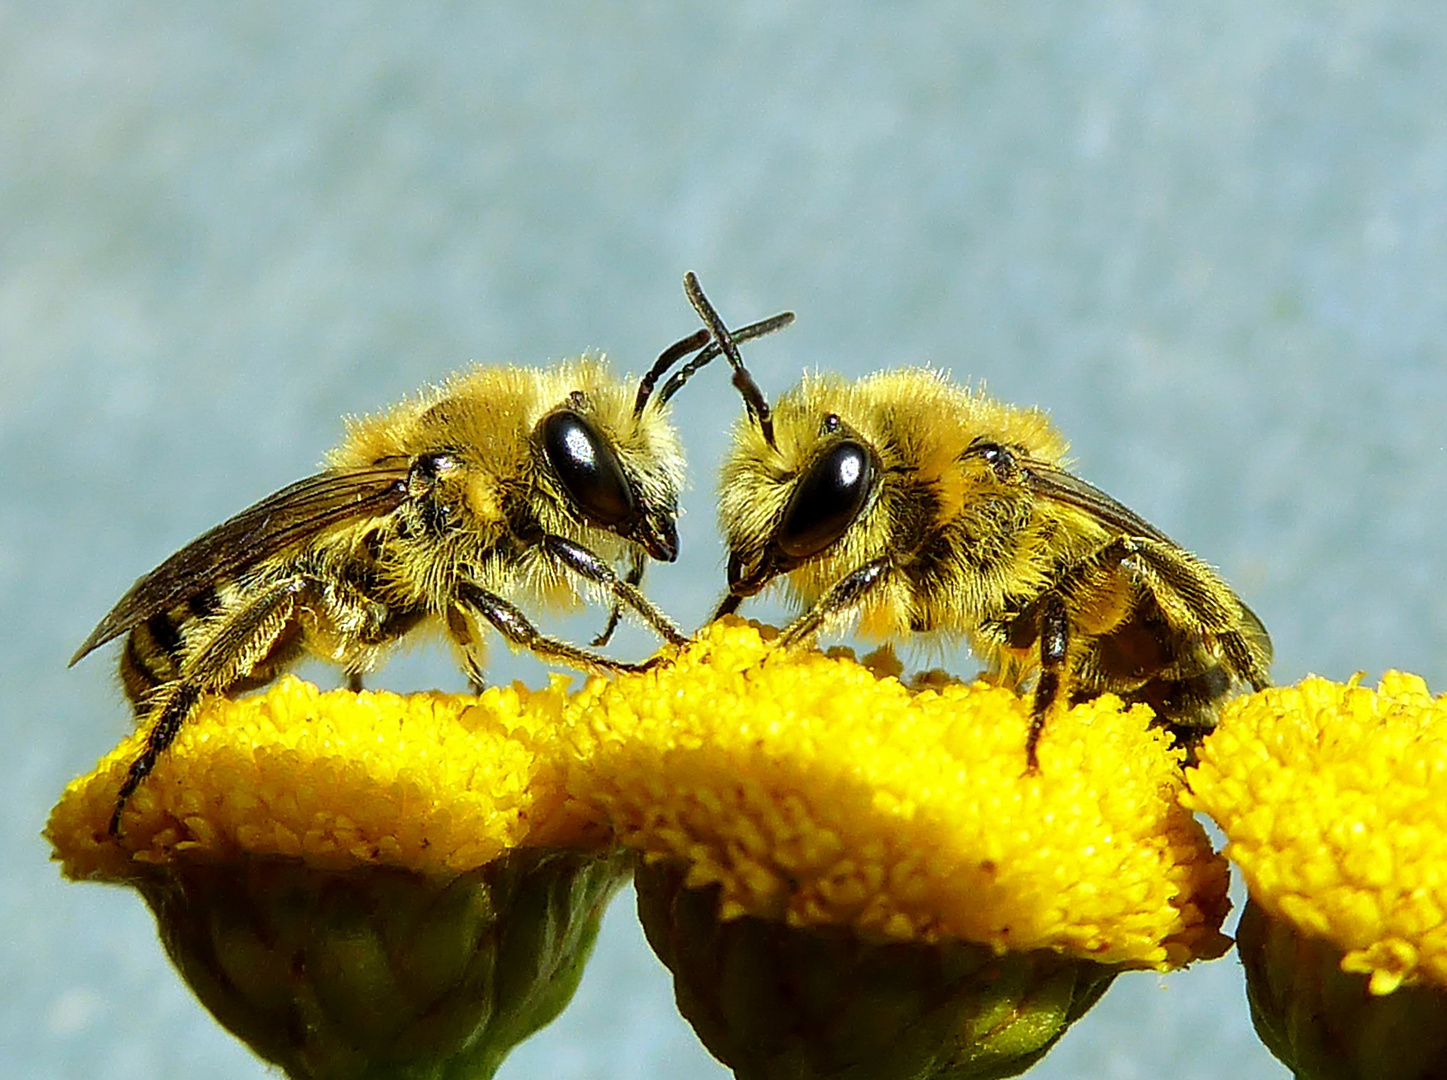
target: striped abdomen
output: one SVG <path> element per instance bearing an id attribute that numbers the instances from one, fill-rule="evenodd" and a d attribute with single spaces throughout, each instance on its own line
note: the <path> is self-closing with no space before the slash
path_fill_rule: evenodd
<path id="1" fill-rule="evenodd" d="M 155 693 L 161 686 L 179 679 L 187 640 L 199 621 L 213 614 L 221 607 L 217 590 L 209 588 L 194 596 L 183 606 L 154 615 L 134 627 L 127 635 L 120 659 L 119 674 L 126 694 L 137 715 L 145 715 L 155 700 Z"/>

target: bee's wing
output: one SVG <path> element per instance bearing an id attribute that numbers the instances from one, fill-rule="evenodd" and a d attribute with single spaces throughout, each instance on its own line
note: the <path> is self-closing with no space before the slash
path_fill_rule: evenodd
<path id="1" fill-rule="evenodd" d="M 1274 651 L 1268 632 L 1259 617 L 1244 603 L 1240 603 L 1243 620 L 1248 635 L 1252 637 L 1263 654 L 1265 663 L 1269 667 Z"/>
<path id="2" fill-rule="evenodd" d="M 154 615 L 173 608 L 268 557 L 310 539 L 331 526 L 388 513 L 402 502 L 405 495 L 406 466 L 327 471 L 297 482 L 265 498 L 197 538 L 136 582 L 99 624 L 70 661 L 72 665 L 93 650 Z"/>
<path id="3" fill-rule="evenodd" d="M 1176 547 L 1180 547 L 1157 528 L 1101 490 L 1068 472 L 1050 464 L 1034 459 L 1026 459 L 1021 462 L 1026 478 L 1025 485 L 1034 493 L 1087 512 L 1103 523 L 1118 529 L 1127 535 L 1147 537 Z"/>
<path id="4" fill-rule="evenodd" d="M 1027 477 L 1026 484 L 1034 493 L 1085 511 L 1104 523 L 1132 536 L 1144 536 L 1179 547 L 1157 528 L 1111 497 L 1092 485 L 1057 467 L 1034 459 L 1027 459 L 1022 463 Z M 1253 638 L 1269 661 L 1272 651 L 1269 635 L 1259 617 L 1237 597 L 1245 633 Z"/>

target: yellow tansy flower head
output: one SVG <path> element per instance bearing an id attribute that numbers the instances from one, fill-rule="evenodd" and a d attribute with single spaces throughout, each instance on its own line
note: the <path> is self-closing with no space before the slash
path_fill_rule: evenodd
<path id="1" fill-rule="evenodd" d="M 1228 705 L 1219 728 L 1203 745 L 1199 766 L 1190 777 L 1191 803 L 1211 815 L 1230 839 L 1226 852 L 1240 867 L 1253 897 L 1271 914 L 1286 917 L 1308 934 L 1332 940 L 1344 951 L 1343 970 L 1370 975 L 1373 993 L 1388 993 L 1409 977 L 1447 986 L 1447 701 L 1431 696 L 1421 678 L 1390 671 L 1377 690 L 1313 677 L 1294 687 L 1268 690 Z"/>
<path id="2" fill-rule="evenodd" d="M 569 699 L 560 682 L 543 691 L 494 687 L 481 696 L 328 692 L 288 676 L 263 695 L 236 700 L 216 699 L 196 711 L 127 806 L 119 839 L 107 834 L 117 792 L 145 736 L 139 732 L 66 790 L 45 830 L 68 877 L 133 884 L 155 911 L 167 951 L 199 998 L 227 1028 L 293 1077 L 490 1075 L 511 1046 L 556 1015 L 573 993 L 606 902 L 631 869 L 631 860 L 610 848 L 606 828 L 565 792 L 558 724 Z"/>
<path id="3" fill-rule="evenodd" d="M 1251 897 L 1239 934 L 1254 1018 L 1266 1044 L 1304 1076 L 1447 1076 L 1447 697 L 1432 697 L 1419 677 L 1388 671 L 1377 690 L 1312 677 L 1295 686 L 1268 690 L 1228 704 L 1218 728 L 1201 747 L 1199 766 L 1190 773 L 1188 804 L 1211 814 L 1228 838 L 1226 853 L 1242 869 Z"/>
<path id="4" fill-rule="evenodd" d="M 1226 868 L 1189 812 L 1179 806 L 1179 757 L 1149 725 L 1150 711 L 1104 698 L 1053 717 L 1041 746 L 1039 773 L 1025 775 L 1029 705 L 1003 688 L 942 683 L 917 690 L 843 656 L 775 649 L 755 626 L 725 618 L 665 668 L 593 686 L 576 701 L 569 731 L 577 762 L 568 790 L 606 816 L 621 842 L 641 852 L 649 865 L 637 876 L 640 914 L 652 945 L 674 974 L 678 1002 L 706 1045 L 741 1076 L 1007 1076 L 1039 1058 L 1124 967 L 1170 968 L 1224 950 L 1218 928 L 1226 910 Z"/>
<path id="5" fill-rule="evenodd" d="M 559 843 L 579 847 L 597 843 L 602 834 L 564 794 L 554 728 L 568 698 L 561 684 L 533 693 L 520 686 L 490 688 L 481 698 L 463 695 L 326 692 L 288 675 L 265 694 L 236 700 L 214 699 L 190 718 L 151 776 L 128 803 L 119 842 L 107 836 L 106 828 L 119 786 L 145 738 L 139 731 L 101 761 L 94 772 L 71 783 L 46 829 L 69 876 L 81 878 L 123 877 L 134 871 L 133 863 L 167 863 L 183 854 L 190 859 L 223 859 L 239 854 L 298 857 L 319 868 L 339 870 L 365 865 L 384 865 L 430 873 L 454 873 L 476 868 L 515 848 Z"/>
<path id="6" fill-rule="evenodd" d="M 596 685 L 578 700 L 586 716 L 571 732 L 581 762 L 570 789 L 605 813 L 622 841 L 652 859 L 686 862 L 689 886 L 719 885 L 722 917 L 764 916 L 796 926 L 846 926 L 882 940 L 929 942 L 964 939 L 1002 951 L 1053 948 L 1104 962 L 1166 969 L 1221 950 L 1218 927 L 1225 910 L 1226 870 L 1190 813 L 1178 806 L 1179 763 L 1166 735 L 1149 729 L 1150 711 L 1106 697 L 1053 717 L 1042 744 L 1039 773 L 1026 775 L 1024 749 L 1030 706 L 1009 690 L 975 683 L 914 690 L 845 657 L 775 651 L 753 626 L 729 619 L 715 624 L 669 668 Z"/>

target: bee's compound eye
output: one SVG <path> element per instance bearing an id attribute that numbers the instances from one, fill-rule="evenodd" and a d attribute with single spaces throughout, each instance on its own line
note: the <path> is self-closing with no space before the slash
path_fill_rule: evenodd
<path id="1" fill-rule="evenodd" d="M 860 514 L 873 487 L 875 470 L 872 454 L 863 444 L 847 440 L 835 444 L 815 463 L 794 492 L 786 509 L 776 542 L 785 554 L 800 559 L 809 557 L 823 550 L 844 534 Z"/>
<path id="2" fill-rule="evenodd" d="M 578 507 L 589 521 L 604 527 L 620 525 L 636 515 L 633 493 L 618 458 L 605 440 L 583 416 L 566 409 L 550 414 L 542 423 L 542 444 L 549 461 Z"/>
<path id="3" fill-rule="evenodd" d="M 431 479 L 453 472 L 457 467 L 457 463 L 454 457 L 446 453 L 430 453 L 419 456 L 413 464 L 412 469 L 416 475 Z"/>

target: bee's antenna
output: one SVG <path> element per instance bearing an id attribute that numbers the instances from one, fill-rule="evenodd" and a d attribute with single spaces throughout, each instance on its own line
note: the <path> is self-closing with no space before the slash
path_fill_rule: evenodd
<path id="1" fill-rule="evenodd" d="M 685 274 L 684 288 L 690 302 L 709 328 L 716 344 L 734 368 L 733 383 L 743 397 L 748 411 L 758 424 L 767 443 L 773 448 L 775 443 L 770 410 L 761 390 L 743 364 L 734 339 L 715 310 L 704 295 L 695 274 L 691 271 Z M 792 313 L 784 313 L 789 316 L 780 326 L 792 321 Z"/>
<path id="2" fill-rule="evenodd" d="M 659 378 L 684 356 L 700 349 L 710 341 L 710 332 L 706 329 L 700 329 L 690 336 L 675 343 L 662 352 L 652 367 L 644 376 L 640 382 L 633 412 L 635 416 L 641 415 Z M 660 397 L 660 403 L 666 402 L 671 395 L 665 394 Z"/>
<path id="3" fill-rule="evenodd" d="M 666 402 L 673 397 L 696 372 L 724 353 L 717 343 L 711 343 L 693 358 L 681 367 L 671 376 L 659 394 L 660 401 Z M 791 324 L 795 317 L 793 312 L 784 312 L 731 332 L 731 337 L 736 345 L 773 332 Z"/>

